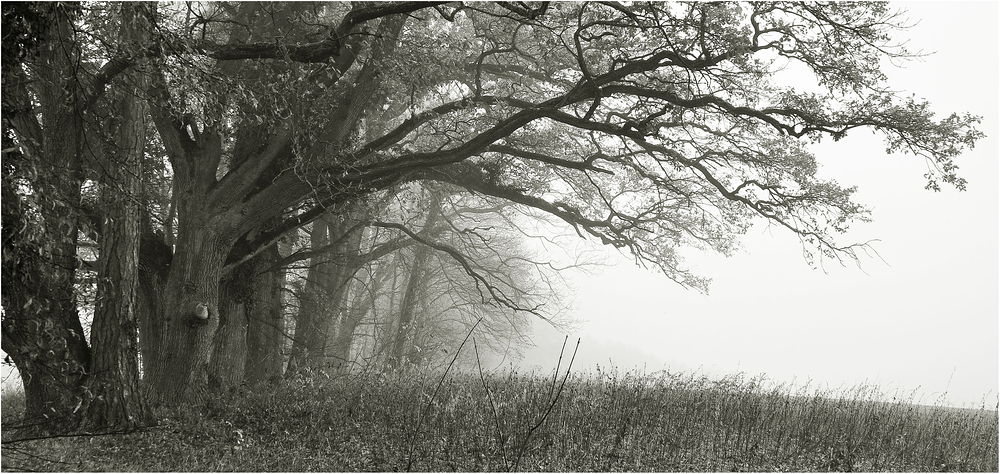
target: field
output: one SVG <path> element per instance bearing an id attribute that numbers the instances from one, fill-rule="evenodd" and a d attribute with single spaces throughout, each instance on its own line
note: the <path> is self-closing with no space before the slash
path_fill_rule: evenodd
<path id="1" fill-rule="evenodd" d="M 388 376 L 375 374 L 332 377 L 314 374 L 213 399 L 205 407 L 157 411 L 158 426 L 130 434 L 15 441 L 21 434 L 18 402 L 11 393 L 3 399 L 2 470 L 81 471 L 761 471 L 998 471 L 998 415 L 994 406 L 974 410 L 919 406 L 909 400 L 881 401 L 876 387 L 860 387 L 836 393 L 799 388 L 793 391 L 762 379 L 737 375 L 719 380 L 663 372 L 648 374 L 600 370 L 563 379 L 511 371 L 493 375 L 409 373 Z"/>

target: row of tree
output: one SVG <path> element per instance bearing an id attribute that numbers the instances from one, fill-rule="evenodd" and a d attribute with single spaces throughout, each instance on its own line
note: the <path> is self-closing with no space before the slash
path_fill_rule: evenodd
<path id="1" fill-rule="evenodd" d="M 833 237 L 869 212 L 851 199 L 853 189 L 820 179 L 807 143 L 866 127 L 884 133 L 888 150 L 912 152 L 928 161 L 928 186 L 965 186 L 952 160 L 981 137 L 975 116 L 954 114 L 937 121 L 926 103 L 900 96 L 886 85 L 879 61 L 911 57 L 891 36 L 902 24 L 885 3 L 707 3 L 217 2 L 170 3 L 3 3 L 3 347 L 24 380 L 28 414 L 74 430 L 129 429 L 147 423 L 149 403 L 197 402 L 205 393 L 319 366 L 430 364 L 479 319 L 497 347 L 522 341 L 529 315 L 554 318 L 549 267 L 519 246 L 516 231 L 535 219 L 557 219 L 587 239 L 627 251 L 680 284 L 705 291 L 708 281 L 684 269 L 678 251 L 688 246 L 730 253 L 753 219 L 765 218 L 798 234 L 811 257 L 853 258 L 855 246 L 838 244 Z M 822 92 L 808 92 L 777 83 L 785 66 L 811 70 Z M 95 304 L 88 338 L 81 296 L 91 284 Z"/>

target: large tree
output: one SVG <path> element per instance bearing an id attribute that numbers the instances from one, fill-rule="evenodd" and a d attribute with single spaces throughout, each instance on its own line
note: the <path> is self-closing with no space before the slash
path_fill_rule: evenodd
<path id="1" fill-rule="evenodd" d="M 4 37 L 3 90 L 4 155 L 3 160 L 3 349 L 16 364 L 24 384 L 27 416 L 32 423 L 69 425 L 73 420 L 71 416 L 83 400 L 80 389 L 90 368 L 91 354 L 79 316 L 74 285 L 78 264 L 77 247 L 84 174 L 85 136 L 85 110 L 89 95 L 81 70 L 82 54 L 73 25 L 80 9 L 66 4 L 24 4 L 3 4 Z"/>
<path id="2" fill-rule="evenodd" d="M 110 4 L 104 10 L 87 11 L 74 5 L 25 3 L 4 6 L 4 88 L 3 93 L 5 160 L 3 180 L 4 349 L 19 367 L 25 386 L 29 424 L 47 428 L 75 427 L 84 430 L 131 429 L 145 424 L 149 415 L 139 388 L 139 356 L 137 300 L 140 197 L 148 114 L 141 93 L 145 89 L 141 59 L 113 79 L 114 93 L 108 94 L 88 75 L 87 63 L 92 60 L 79 40 L 79 23 L 98 19 L 105 23 L 98 33 L 115 43 L 117 54 L 140 57 L 148 42 L 153 9 L 147 4 Z M 77 297 L 78 237 L 86 233 L 97 242 L 96 293 L 89 345 L 86 340 Z M 100 182 L 99 192 L 83 192 L 93 182 Z"/>
<path id="3" fill-rule="evenodd" d="M 885 59 L 904 60 L 911 55 L 892 39 L 902 21 L 885 3 L 486 3 L 201 3 L 162 9 L 151 46 L 136 55 L 81 49 L 73 36 L 59 35 L 65 51 L 108 56 L 108 60 L 50 62 L 51 67 L 90 67 L 90 91 L 96 94 L 143 59 L 153 65 L 145 98 L 173 173 L 176 210 L 160 235 L 146 235 L 140 259 L 161 270 L 163 291 L 147 294 L 150 321 L 144 323 L 155 342 L 143 358 L 153 392 L 175 400 L 196 398 L 207 388 L 214 342 L 220 326 L 220 285 L 240 265 L 274 245 L 285 233 L 311 222 L 339 206 L 410 181 L 437 181 L 554 216 L 574 227 L 579 234 L 628 251 L 683 285 L 705 290 L 708 281 L 685 269 L 677 251 L 689 245 L 729 254 L 753 219 L 766 219 L 797 234 L 813 255 L 853 258 L 855 246 L 835 239 L 853 221 L 867 219 L 868 211 L 850 198 L 854 189 L 816 178 L 817 163 L 807 144 L 826 138 L 837 140 L 859 128 L 883 133 L 888 150 L 914 153 L 928 162 L 928 187 L 964 186 L 953 160 L 982 135 L 974 127 L 978 117 L 955 114 L 936 120 L 928 104 L 892 91 L 880 69 Z M 53 133 L 54 122 L 25 123 L 6 119 L 21 149 L 31 146 L 32 133 Z M 785 68 L 805 68 L 817 79 L 809 90 L 781 83 Z M 4 339 L 30 340 L 29 328 L 4 321 Z M 54 327 L 67 334 L 75 322 L 69 309 Z M 22 373 L 40 360 L 18 348 Z M 50 101 L 41 90 L 33 101 L 67 104 L 57 90 Z M 72 147 L 73 134 L 62 134 L 50 146 Z M 60 199 L 72 202 L 81 182 L 77 179 Z M 51 236 L 68 248 L 76 242 Z"/>

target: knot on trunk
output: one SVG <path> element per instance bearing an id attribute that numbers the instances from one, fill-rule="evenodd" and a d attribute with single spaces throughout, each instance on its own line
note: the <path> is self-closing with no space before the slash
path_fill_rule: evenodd
<path id="1" fill-rule="evenodd" d="M 193 317 L 189 318 L 191 327 L 194 327 L 206 324 L 210 316 L 211 312 L 207 303 L 201 302 L 196 302 L 192 313 Z"/>

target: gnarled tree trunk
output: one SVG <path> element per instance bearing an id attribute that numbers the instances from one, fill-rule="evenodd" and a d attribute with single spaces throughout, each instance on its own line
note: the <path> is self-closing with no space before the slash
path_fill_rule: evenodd
<path id="1" fill-rule="evenodd" d="M 281 346 L 284 338 L 280 294 L 284 278 L 284 271 L 270 268 L 281 257 L 273 246 L 234 268 L 225 278 L 221 286 L 220 301 L 220 323 L 213 342 L 213 353 L 209 368 L 210 387 L 217 390 L 227 390 L 243 383 L 257 383 L 282 374 Z"/>
<path id="2" fill-rule="evenodd" d="M 176 399 L 197 400 L 202 398 L 208 382 L 208 366 L 212 350 L 212 343 L 220 322 L 219 315 L 219 295 L 221 276 L 227 245 L 224 238 L 208 225 L 193 227 L 197 224 L 188 222 L 188 227 L 183 221 L 179 227 L 177 250 L 172 261 L 170 274 L 165 289 L 163 310 L 160 319 L 162 337 L 160 347 L 150 367 L 149 376 L 155 396 Z M 207 314 L 199 314 L 202 308 L 207 308 Z"/>
<path id="3" fill-rule="evenodd" d="M 232 271 L 222 283 L 220 295 L 219 314 L 219 326 L 214 336 L 212 347 L 212 354 L 209 366 L 209 388 L 218 391 L 224 391 L 237 386 L 244 380 L 248 348 L 247 342 L 249 322 L 249 312 L 252 299 L 252 286 L 251 281 L 253 269 L 249 261 Z"/>

